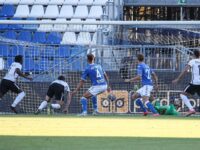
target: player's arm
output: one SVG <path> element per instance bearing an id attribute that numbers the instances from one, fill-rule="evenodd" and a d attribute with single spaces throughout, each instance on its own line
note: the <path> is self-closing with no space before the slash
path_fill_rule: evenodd
<path id="1" fill-rule="evenodd" d="M 184 69 L 175 80 L 172 81 L 173 84 L 174 82 L 174 84 L 178 82 L 180 79 L 181 81 L 181 79 L 188 71 L 189 70 L 191 69 L 190 65 L 187 65 Z"/>
<path id="2" fill-rule="evenodd" d="M 152 72 L 152 77 L 155 82 L 155 89 L 158 90 L 158 78 L 155 72 Z"/>
<path id="3" fill-rule="evenodd" d="M 131 82 L 140 81 L 141 80 L 141 76 L 139 75 L 136 76 L 136 77 L 129 79 L 125 79 L 125 82 Z"/>
<path id="4" fill-rule="evenodd" d="M 16 73 L 20 76 L 29 80 L 32 80 L 31 76 L 30 78 L 29 75 L 27 75 L 22 72 L 21 72 L 19 68 L 16 68 Z"/>
<path id="5" fill-rule="evenodd" d="M 72 97 L 74 95 L 81 89 L 85 82 L 84 80 L 80 80 L 80 81 L 76 89 L 72 92 Z"/>
<path id="6" fill-rule="evenodd" d="M 106 72 L 104 72 L 104 76 L 106 81 L 108 85 L 107 91 L 110 92 L 111 90 L 110 83 L 109 82 L 109 78 Z"/>

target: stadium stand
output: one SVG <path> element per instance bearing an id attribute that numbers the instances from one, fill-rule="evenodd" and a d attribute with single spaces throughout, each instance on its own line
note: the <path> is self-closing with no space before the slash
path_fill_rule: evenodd
<path id="1" fill-rule="evenodd" d="M 60 12 L 58 16 L 60 18 L 64 18 L 71 19 L 72 18 L 74 14 L 72 5 L 62 5 Z"/>
<path id="2" fill-rule="evenodd" d="M 30 12 L 29 13 L 29 9 L 28 5 L 18 5 L 16 11 L 14 15 L 14 17 L 23 18 L 27 18 L 28 17 Z"/>

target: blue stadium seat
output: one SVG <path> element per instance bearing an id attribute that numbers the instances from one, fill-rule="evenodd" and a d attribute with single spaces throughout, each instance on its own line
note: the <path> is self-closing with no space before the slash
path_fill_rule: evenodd
<path id="1" fill-rule="evenodd" d="M 52 66 L 53 60 L 52 62 L 48 59 L 44 58 L 40 60 L 39 65 L 39 71 L 49 71 L 49 70 Z"/>
<path id="2" fill-rule="evenodd" d="M 48 46 L 50 47 L 46 47 L 45 51 L 43 51 L 41 52 L 41 56 L 45 58 L 54 58 L 56 54 L 57 48 L 52 46 Z"/>
<path id="3" fill-rule="evenodd" d="M 10 30 L 5 32 L 4 33 L 4 37 L 8 38 L 9 39 L 16 39 L 16 35 L 17 35 L 15 31 Z"/>
<path id="4" fill-rule="evenodd" d="M 27 49 L 25 53 L 26 57 L 33 57 L 31 58 L 35 57 L 39 57 L 40 55 L 40 51 L 38 47 L 31 47 L 27 48 Z"/>
<path id="5" fill-rule="evenodd" d="M 81 56 L 85 56 L 87 52 L 87 50 L 82 46 L 72 46 L 71 49 L 71 56 L 73 56 L 74 58 L 74 56 L 78 57 Z"/>
<path id="6" fill-rule="evenodd" d="M 65 58 L 70 57 L 70 50 L 69 46 L 64 45 L 60 45 L 57 52 L 58 52 L 57 55 L 58 57 Z"/>
<path id="7" fill-rule="evenodd" d="M 76 58 L 72 63 L 72 69 L 75 71 L 80 71 L 81 69 L 82 63 L 81 65 L 81 60 L 78 58 Z"/>
<path id="8" fill-rule="evenodd" d="M 38 30 L 36 29 L 40 26 L 36 24 L 27 24 L 22 26 L 24 27 L 23 28 L 28 30 L 32 29 L 30 30 Z M 33 21 L 38 19 L 34 18 L 28 18 L 25 20 L 30 20 L 31 21 L 32 20 Z"/>
<path id="9" fill-rule="evenodd" d="M 10 52 L 9 51 L 9 46 L 8 45 L 4 45 L 0 44 L 0 56 L 3 57 L 7 57 L 8 56 Z"/>
<path id="10" fill-rule="evenodd" d="M 7 57 L 6 65 L 6 69 L 8 69 L 13 62 L 14 61 L 14 57 Z"/>
<path id="11" fill-rule="evenodd" d="M 50 44 L 60 44 L 60 43 L 62 39 L 62 37 L 61 33 L 57 32 L 53 32 L 49 33 L 49 35 L 47 37 L 47 43 Z"/>
<path id="12" fill-rule="evenodd" d="M 1 24 L 0 26 L 0 30 L 3 30 L 8 28 L 8 25 L 6 24 Z M 6 18 L 0 18 L 0 20 L 6 20 Z"/>
<path id="13" fill-rule="evenodd" d="M 26 58 L 23 65 L 23 70 L 26 71 L 33 71 L 35 68 L 35 64 L 33 59 L 31 58 Z"/>
<path id="14" fill-rule="evenodd" d="M 31 42 L 32 40 L 32 35 L 30 34 L 33 34 L 29 31 L 20 31 L 19 33 L 18 40 L 26 41 Z"/>
<path id="15" fill-rule="evenodd" d="M 15 13 L 15 9 L 14 5 L 4 5 L 3 4 L 2 9 L 0 13 L 0 17 L 13 17 Z"/>
<path id="16" fill-rule="evenodd" d="M 35 32 L 33 35 L 33 40 L 32 41 L 36 43 L 42 43 L 42 44 L 46 43 L 46 33 L 44 32 Z"/>
<path id="17" fill-rule="evenodd" d="M 9 56 L 14 57 L 17 55 L 23 55 L 24 51 L 22 50 L 24 49 L 23 46 L 12 46 L 11 45 L 10 50 Z"/>
<path id="18" fill-rule="evenodd" d="M 10 29 L 17 30 L 23 29 L 23 25 L 17 24 L 12 24 L 8 25 L 9 30 Z M 12 18 L 12 20 L 21 20 L 21 18 Z"/>

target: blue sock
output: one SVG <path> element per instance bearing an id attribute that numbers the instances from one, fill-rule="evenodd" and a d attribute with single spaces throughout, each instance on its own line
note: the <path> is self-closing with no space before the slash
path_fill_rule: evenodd
<path id="1" fill-rule="evenodd" d="M 93 110 L 97 110 L 97 97 L 95 96 L 92 97 Z"/>
<path id="2" fill-rule="evenodd" d="M 87 100 L 84 96 L 83 98 L 82 96 L 81 101 L 83 112 L 87 112 Z"/>
<path id="3" fill-rule="evenodd" d="M 158 113 L 155 109 L 153 105 L 148 101 L 147 100 L 146 105 L 148 108 L 153 114 L 157 114 Z"/>
<path id="4" fill-rule="evenodd" d="M 140 109 L 144 112 L 147 112 L 147 110 L 144 105 L 141 99 L 139 97 L 137 100 L 136 98 L 136 103 L 139 107 L 140 105 Z"/>

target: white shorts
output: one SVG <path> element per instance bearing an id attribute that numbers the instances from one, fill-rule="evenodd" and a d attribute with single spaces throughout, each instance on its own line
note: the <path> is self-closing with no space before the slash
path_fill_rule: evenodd
<path id="1" fill-rule="evenodd" d="M 153 86 L 149 85 L 145 85 L 138 90 L 136 92 L 140 94 L 140 96 L 148 96 L 149 97 L 150 96 L 152 89 L 153 91 Z"/>
<path id="2" fill-rule="evenodd" d="M 107 90 L 107 85 L 96 85 L 98 86 L 93 86 L 88 89 L 88 93 L 89 92 L 94 96 L 95 96 Z"/>

